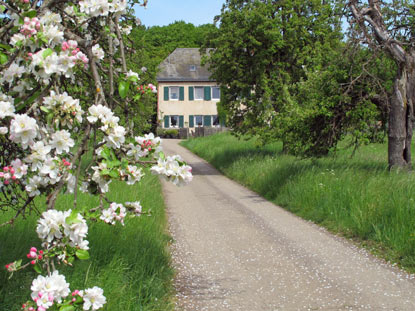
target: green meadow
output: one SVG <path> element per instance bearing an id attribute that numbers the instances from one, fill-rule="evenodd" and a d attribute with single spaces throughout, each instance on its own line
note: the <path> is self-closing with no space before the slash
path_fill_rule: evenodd
<path id="1" fill-rule="evenodd" d="M 170 258 L 167 248 L 170 238 L 166 231 L 166 220 L 161 188 L 158 178 L 148 173 L 140 185 L 128 186 L 120 182 L 113 182 L 110 186 L 109 199 L 116 202 L 121 203 L 128 201 L 140 201 L 144 211 L 150 212 L 150 216 L 146 215 L 126 219 L 125 226 L 119 225 L 111 226 L 102 222 L 90 224 L 88 235 L 91 256 L 89 260 L 75 262 L 75 268 L 67 267 L 56 267 L 65 276 L 70 285 L 71 290 L 89 288 L 95 286 L 103 288 L 107 301 L 104 310 L 172 310 L 172 283 L 173 271 L 170 265 Z M 21 220 L 14 225 L 0 228 L 0 263 L 4 265 L 22 257 L 26 263 L 26 256 L 31 246 L 40 247 L 40 241 L 35 231 L 38 215 L 32 214 L 25 220 Z M 21 309 L 21 304 L 30 299 L 30 285 L 36 274 L 31 268 L 17 272 L 10 280 L 5 269 L 0 268 L 0 310 L 16 311 Z M 99 205 L 97 199 L 85 194 L 79 193 L 78 202 L 79 207 L 93 208 Z M 73 195 L 62 195 L 57 204 L 58 208 L 71 208 L 73 200 Z M 0 223 L 4 222 L 8 215 L 0 214 Z M 40 198 L 37 203 L 41 206 L 44 202 Z"/>

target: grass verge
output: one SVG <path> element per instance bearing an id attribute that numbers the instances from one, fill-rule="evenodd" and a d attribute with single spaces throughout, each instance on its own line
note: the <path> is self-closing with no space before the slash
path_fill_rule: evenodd
<path id="1" fill-rule="evenodd" d="M 90 260 L 75 262 L 75 268 L 65 267 L 57 267 L 66 277 L 71 289 L 81 289 L 97 286 L 103 288 L 107 301 L 104 310 L 174 310 L 171 297 L 173 272 L 170 266 L 170 259 L 167 247 L 170 238 L 166 233 L 166 222 L 163 199 L 161 193 L 161 187 L 157 177 L 147 174 L 140 185 L 126 187 L 124 183 L 112 182 L 108 198 L 119 203 L 140 200 L 144 210 L 151 210 L 151 217 L 145 216 L 127 219 L 125 225 L 110 226 L 101 222 L 90 224 L 88 236 L 91 258 Z M 32 214 L 26 221 L 20 221 L 12 227 L 8 226 L 0 229 L 0 261 L 3 265 L 20 258 L 24 258 L 31 246 L 40 247 L 40 242 L 35 232 L 37 216 Z M 0 268 L 0 310 L 21 310 L 21 304 L 30 298 L 30 284 L 37 274 L 29 269 L 19 272 L 9 280 L 5 268 Z M 99 203 L 93 197 L 79 193 L 78 206 L 96 207 Z M 71 208 L 72 196 L 65 195 L 60 197 L 57 206 L 64 208 Z M 0 224 L 6 215 L 0 214 Z"/>
<path id="2" fill-rule="evenodd" d="M 401 266 L 411 272 L 415 272 L 415 172 L 397 171 L 389 172 L 387 168 L 387 146 L 380 144 L 365 146 L 359 149 L 354 157 L 350 158 L 352 150 L 346 148 L 339 150 L 337 156 L 318 159 L 302 159 L 282 154 L 282 143 L 275 143 L 259 148 L 255 146 L 255 139 L 239 140 L 227 133 L 188 140 L 181 144 L 209 162 L 226 175 L 260 194 L 269 200 L 306 219 L 322 225 L 334 232 L 356 240 L 382 257 Z"/>

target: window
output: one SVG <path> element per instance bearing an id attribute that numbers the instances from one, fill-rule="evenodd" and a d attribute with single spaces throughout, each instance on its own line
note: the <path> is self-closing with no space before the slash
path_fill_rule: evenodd
<path id="1" fill-rule="evenodd" d="M 215 100 L 219 100 L 220 98 L 220 88 L 218 87 L 212 87 L 212 99 Z"/>
<path id="2" fill-rule="evenodd" d="M 198 115 L 194 117 L 195 119 L 195 127 L 202 127 L 203 125 L 203 116 L 199 115 Z"/>
<path id="3" fill-rule="evenodd" d="M 189 71 L 193 72 L 196 71 L 196 66 L 194 65 L 190 65 L 189 67 Z"/>
<path id="4" fill-rule="evenodd" d="M 203 100 L 204 98 L 204 87 L 196 87 L 194 88 L 195 94 L 195 99 L 198 100 Z"/>
<path id="5" fill-rule="evenodd" d="M 173 127 L 179 127 L 179 116 L 170 116 L 170 126 Z"/>
<path id="6" fill-rule="evenodd" d="M 212 126 L 220 126 L 219 117 L 217 115 L 213 115 L 215 116 L 212 116 Z"/>
<path id="7" fill-rule="evenodd" d="M 178 100 L 179 98 L 179 87 L 175 86 L 171 86 L 173 87 L 169 87 L 169 98 L 172 100 Z"/>

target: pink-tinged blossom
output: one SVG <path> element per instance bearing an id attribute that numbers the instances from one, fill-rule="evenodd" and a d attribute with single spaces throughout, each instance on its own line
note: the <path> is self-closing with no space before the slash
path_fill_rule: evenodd
<path id="1" fill-rule="evenodd" d="M 101 214 L 100 219 L 109 224 L 110 224 L 114 225 L 118 220 L 123 226 L 124 224 L 124 219 L 126 215 L 126 209 L 122 204 L 118 204 L 114 202 L 112 203 L 111 203 L 109 208 L 102 211 L 102 216 Z"/>
<path id="2" fill-rule="evenodd" d="M 25 164 L 19 159 L 15 159 L 15 160 L 11 162 L 12 168 L 13 166 L 14 173 L 13 173 L 15 177 L 20 179 L 27 174 L 28 166 Z"/>
<path id="3" fill-rule="evenodd" d="M 46 309 L 52 306 L 54 301 L 60 303 L 62 302 L 62 299 L 66 297 L 70 294 L 69 283 L 67 283 L 64 276 L 60 275 L 58 271 L 53 271 L 52 275 L 44 277 L 45 276 L 40 275 L 35 279 L 33 280 L 31 288 L 32 292 L 31 297 L 36 303 L 38 307 L 42 307 Z"/>

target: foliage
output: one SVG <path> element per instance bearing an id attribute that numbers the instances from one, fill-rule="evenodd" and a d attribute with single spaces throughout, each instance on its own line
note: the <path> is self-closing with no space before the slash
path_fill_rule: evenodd
<path id="1" fill-rule="evenodd" d="M 22 305 L 23 310 L 43 311 L 48 309 L 66 311 L 102 309 L 106 302 L 103 290 L 96 286 L 82 290 L 70 290 L 69 284 L 55 267 L 72 266 L 78 261 L 89 260 L 88 222 L 99 220 L 112 225 L 120 222 L 123 226 L 127 215 L 140 216 L 143 212 L 139 201 L 119 203 L 110 200 L 109 185 L 114 179 L 130 185 L 140 182 L 146 171 L 161 175 L 178 186 L 192 180 L 191 169 L 179 156 L 167 156 L 163 153 L 160 139 L 152 134 L 134 137 L 133 133 L 141 133 L 146 130 L 135 129 L 131 117 L 135 105 L 157 89 L 150 84 L 145 87 L 135 87 L 139 80 L 139 74 L 127 68 L 124 41 L 135 19 L 131 16 L 132 6 L 141 2 L 132 0 L 62 2 L 58 0 L 34 1 L 20 1 L 0 2 L 1 18 L 3 26 L 0 30 L 0 138 L 1 163 L 0 182 L 0 207 L 10 218 L 1 226 L 13 224 L 19 216 L 35 213 L 39 215 L 35 232 L 42 242 L 40 250 L 32 245 L 27 254 L 27 259 L 18 259 L 5 266 L 11 277 L 29 266 L 39 274 L 31 284 L 31 299 Z M 97 197 L 97 205 L 92 208 L 78 205 L 78 191 Z M 62 210 L 56 209 L 58 197 L 64 193 L 73 194 L 72 208 Z M 35 197 L 46 197 L 46 202 L 36 203 Z M 93 155 L 87 155 L 90 148 Z"/>
<path id="2" fill-rule="evenodd" d="M 163 198 L 161 192 L 161 186 L 157 176 L 145 175 L 141 184 L 128 187 L 122 182 L 113 182 L 110 186 L 110 199 L 122 203 L 136 199 L 139 192 L 141 205 L 147 207 L 141 217 L 127 218 L 124 228 L 122 225 L 110 226 L 104 223 L 91 223 L 88 239 L 93 247 L 90 252 L 91 259 L 78 262 L 75 269 L 71 267 L 59 267 L 66 276 L 68 282 L 75 288 L 101 286 L 108 299 L 103 310 L 123 310 L 127 311 L 146 310 L 173 310 L 173 304 L 171 298 L 173 270 L 170 266 L 170 258 L 166 247 L 170 240 L 166 233 L 166 221 Z M 0 262 L 6 263 L 25 256 L 31 245 L 41 249 L 40 240 L 33 233 L 38 216 L 32 213 L 25 221 L 17 221 L 13 227 L 4 227 L 0 228 L 1 243 L 0 248 Z M 31 269 L 27 269 L 10 278 L 6 270 L 0 271 L 0 310 L 20 311 L 22 306 L 15 303 L 30 295 L 30 286 L 37 273 Z M 81 193 L 78 200 L 80 205 L 90 209 L 96 207 L 99 203 L 99 199 Z M 70 208 L 73 203 L 73 195 L 63 195 L 58 200 L 57 205 L 61 209 Z M 6 221 L 9 215 L 1 213 L 0 222 Z M 43 197 L 38 200 L 44 201 Z"/>
<path id="3" fill-rule="evenodd" d="M 358 149 L 353 159 L 349 158 L 354 149 L 348 147 L 350 138 L 346 137 L 340 144 L 337 156 L 317 159 L 300 159 L 283 153 L 281 141 L 258 148 L 255 137 L 248 140 L 238 139 L 227 133 L 191 139 L 181 144 L 206 160 L 226 175 L 253 190 L 276 204 L 305 218 L 321 225 L 333 231 L 354 239 L 370 247 L 377 253 L 390 261 L 398 263 L 410 271 L 415 271 L 415 246 L 414 242 L 415 216 L 414 204 L 415 176 L 409 173 L 390 172 L 385 154 L 387 149 L 386 144 L 371 144 Z"/>
<path id="4" fill-rule="evenodd" d="M 346 134 L 354 134 L 354 146 L 381 139 L 384 135 L 391 87 L 391 74 L 394 66 L 383 54 L 372 58 L 364 47 L 343 41 L 341 29 L 342 4 L 336 1 L 278 1 L 256 0 L 252 1 L 229 0 L 218 17 L 219 29 L 211 31 L 204 46 L 216 48 L 207 58 L 214 77 L 223 86 L 220 107 L 227 115 L 228 123 L 237 135 L 260 135 L 260 144 L 278 139 L 283 141 L 285 151 L 302 156 L 322 156 L 328 154 Z"/>

